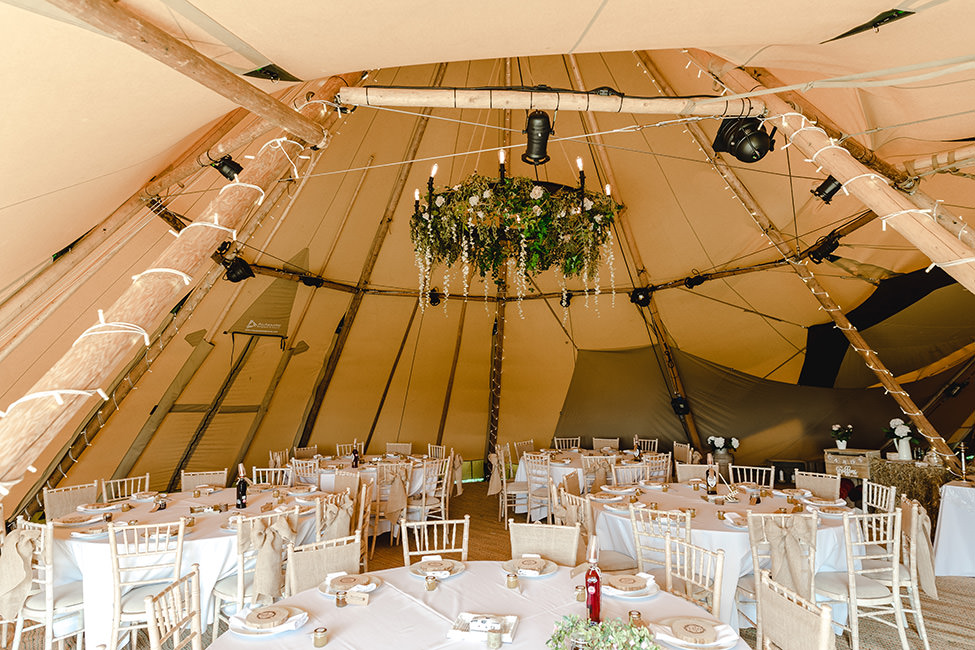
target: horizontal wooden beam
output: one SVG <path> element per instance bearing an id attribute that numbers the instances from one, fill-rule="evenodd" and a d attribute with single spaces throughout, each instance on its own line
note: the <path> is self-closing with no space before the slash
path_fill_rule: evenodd
<path id="1" fill-rule="evenodd" d="M 360 106 L 390 106 L 422 108 L 491 109 L 525 109 L 693 116 L 757 117 L 765 114 L 764 102 L 751 99 L 726 100 L 717 98 L 628 97 L 623 95 L 594 92 L 567 92 L 539 90 L 428 88 L 348 87 L 341 89 L 338 99 L 341 103 Z"/>
<path id="2" fill-rule="evenodd" d="M 312 146 L 323 145 L 327 134 L 321 125 L 284 104 L 144 19 L 130 12 L 119 3 L 108 0 L 47 0 L 52 4 L 109 36 L 127 44 L 159 61 L 239 105 L 264 118 Z"/>

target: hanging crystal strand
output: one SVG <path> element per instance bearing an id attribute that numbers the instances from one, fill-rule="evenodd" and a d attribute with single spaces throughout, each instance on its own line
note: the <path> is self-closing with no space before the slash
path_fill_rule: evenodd
<path id="1" fill-rule="evenodd" d="M 518 305 L 519 314 L 521 319 L 525 318 L 522 306 L 523 299 L 527 292 L 527 245 L 524 231 L 520 229 L 519 232 L 520 237 L 519 250 L 519 261 L 517 273 Z M 517 219 L 520 225 L 520 218 Z"/>
<path id="2" fill-rule="evenodd" d="M 449 299 L 450 291 L 451 270 L 450 267 L 445 267 L 443 274 L 443 299 L 445 306 L 443 310 L 444 317 L 447 317 L 446 301 Z"/>
<path id="3" fill-rule="evenodd" d="M 567 321 L 569 313 L 568 306 L 568 295 L 565 274 L 557 267 L 556 273 L 561 291 L 561 299 L 560 303 L 563 311 L 562 320 L 564 325 Z"/>
<path id="4" fill-rule="evenodd" d="M 613 232 L 610 228 L 607 240 L 604 244 L 603 256 L 607 261 L 610 273 L 611 297 L 611 307 L 615 309 L 616 296 L 615 279 L 615 258 Z"/>
<path id="5" fill-rule="evenodd" d="M 594 306 L 597 316 L 597 318 L 601 316 L 599 309 L 600 279 L 601 267 L 598 263 L 595 265 L 594 288 Z M 590 231 L 590 242 L 594 236 L 594 226 L 591 222 L 589 227 Z"/>
<path id="6" fill-rule="evenodd" d="M 462 255 L 461 254 L 462 262 L 463 295 L 466 300 L 469 290 L 469 244 L 471 240 L 473 227 L 473 220 L 469 218 L 467 224 L 467 228 L 462 229 L 461 235 Z"/>
<path id="7" fill-rule="evenodd" d="M 488 307 L 488 300 L 489 296 L 488 287 L 489 279 L 491 276 L 491 274 L 487 272 L 483 278 L 484 301 L 485 312 L 490 315 L 490 311 Z"/>
<path id="8" fill-rule="evenodd" d="M 424 257 L 420 250 L 415 250 L 415 259 L 418 272 L 418 298 L 421 310 L 421 313 L 423 311 L 424 267 Z"/>

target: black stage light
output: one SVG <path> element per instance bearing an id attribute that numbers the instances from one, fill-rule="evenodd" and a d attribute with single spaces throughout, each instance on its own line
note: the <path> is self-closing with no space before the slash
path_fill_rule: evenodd
<path id="1" fill-rule="evenodd" d="M 750 163 L 757 162 L 774 148 L 774 141 L 775 127 L 771 133 L 766 132 L 762 123 L 758 118 L 727 118 L 722 121 L 712 146 L 715 152 L 725 152 L 730 153 L 741 162 Z"/>
<path id="2" fill-rule="evenodd" d="M 432 306 L 438 306 L 441 302 L 441 296 L 435 289 L 430 291 L 429 296 L 429 304 Z"/>
<path id="3" fill-rule="evenodd" d="M 630 294 L 630 301 L 641 307 L 645 307 L 649 306 L 651 299 L 651 292 L 649 288 L 635 288 Z"/>
<path id="4" fill-rule="evenodd" d="M 234 161 L 230 155 L 226 155 L 220 159 L 211 163 L 211 165 L 226 178 L 232 182 L 236 181 L 236 177 L 243 169 L 241 165 Z"/>
<path id="5" fill-rule="evenodd" d="M 842 184 L 831 175 L 829 175 L 817 188 L 810 190 L 812 194 L 822 199 L 825 204 L 829 205 L 832 199 L 842 187 Z"/>
<path id="6" fill-rule="evenodd" d="M 671 399 L 671 406 L 677 416 L 690 414 L 690 408 L 689 404 L 685 398 L 678 395 Z"/>
<path id="7" fill-rule="evenodd" d="M 527 117 L 526 129 L 522 132 L 527 134 L 527 144 L 526 151 L 521 157 L 524 162 L 531 165 L 541 165 L 551 160 L 547 152 L 548 137 L 555 132 L 552 130 L 549 117 L 545 112 L 536 110 Z"/>
<path id="8" fill-rule="evenodd" d="M 237 283 L 249 278 L 254 277 L 254 272 L 244 260 L 238 257 L 236 257 L 229 262 L 225 263 L 226 271 L 225 278 L 232 283 Z"/>

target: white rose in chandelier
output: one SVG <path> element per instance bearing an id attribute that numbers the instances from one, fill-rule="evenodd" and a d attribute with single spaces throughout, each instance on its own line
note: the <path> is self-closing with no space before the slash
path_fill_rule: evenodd
<path id="1" fill-rule="evenodd" d="M 584 198 L 583 201 L 583 209 L 587 211 L 591 209 L 594 205 L 592 201 L 588 198 Z"/>
<path id="2" fill-rule="evenodd" d="M 539 216 L 542 214 L 542 210 L 540 206 L 536 205 L 532 207 L 532 211 L 535 216 Z"/>
<path id="3" fill-rule="evenodd" d="M 473 206 L 477 206 L 479 203 L 479 197 L 475 195 L 476 196 L 471 196 L 468 200 L 469 204 L 473 207 Z"/>
<path id="4" fill-rule="evenodd" d="M 539 185 L 534 186 L 529 195 L 531 199 L 537 200 L 543 198 L 545 190 Z"/>
<path id="5" fill-rule="evenodd" d="M 444 205 L 445 201 L 444 197 L 442 195 L 438 195 L 435 200 L 435 204 L 437 207 L 441 207 Z"/>
<path id="6" fill-rule="evenodd" d="M 486 199 L 491 198 L 492 194 L 492 192 L 490 188 L 486 189 L 485 189 L 481 196 Z"/>
<path id="7" fill-rule="evenodd" d="M 891 428 L 895 428 L 899 426 L 901 426 L 905 424 L 903 420 L 899 418 L 895 418 L 890 420 L 889 425 Z"/>

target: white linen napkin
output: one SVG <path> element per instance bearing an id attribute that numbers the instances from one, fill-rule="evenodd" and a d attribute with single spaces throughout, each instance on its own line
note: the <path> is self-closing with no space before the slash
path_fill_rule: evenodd
<path id="1" fill-rule="evenodd" d="M 296 630 L 303 626 L 308 620 L 308 613 L 304 611 L 297 613 L 292 612 L 291 616 L 281 625 L 270 628 L 256 628 L 249 626 L 246 622 L 246 618 L 251 612 L 253 608 L 246 607 L 230 617 L 228 626 L 232 629 L 241 630 L 248 632 L 265 632 L 285 630 Z"/>
<path id="2" fill-rule="evenodd" d="M 646 588 L 637 592 L 619 590 L 607 584 L 602 585 L 601 589 L 605 593 L 611 596 L 632 596 L 636 593 L 641 593 L 645 591 L 649 591 L 653 592 L 656 586 L 655 579 L 653 575 L 643 572 L 639 572 L 633 575 L 646 580 Z"/>
<path id="3" fill-rule="evenodd" d="M 377 586 L 377 584 L 373 582 L 366 584 L 357 584 L 346 591 L 351 591 L 367 593 L 373 591 Z M 329 589 L 331 589 L 331 583 L 333 579 L 349 574 L 345 571 L 334 572 L 326 574 L 325 579 L 325 583 L 329 585 Z"/>
<path id="4" fill-rule="evenodd" d="M 713 643 L 706 645 L 692 645 L 685 641 L 675 636 L 671 626 L 653 622 L 649 622 L 648 626 L 653 633 L 655 638 L 678 648 L 690 648 L 727 647 L 733 642 L 739 640 L 739 635 L 728 625 L 723 623 L 714 625 L 717 636 Z"/>

